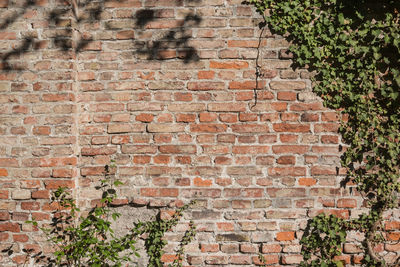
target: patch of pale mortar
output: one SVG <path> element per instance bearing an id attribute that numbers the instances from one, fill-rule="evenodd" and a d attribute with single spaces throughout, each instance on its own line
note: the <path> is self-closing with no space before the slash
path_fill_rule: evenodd
<path id="1" fill-rule="evenodd" d="M 122 214 L 117 220 L 113 222 L 111 226 L 115 233 L 117 237 L 127 234 L 134 225 L 136 223 L 139 221 L 145 222 L 150 221 L 155 219 L 159 211 L 158 209 L 150 209 L 146 207 L 136 207 L 125 205 L 127 206 L 122 206 L 113 208 L 113 211 Z M 136 265 L 129 264 L 129 266 L 147 266 L 148 259 L 144 245 L 144 240 L 138 239 L 135 246 L 140 257 L 134 259 Z"/>

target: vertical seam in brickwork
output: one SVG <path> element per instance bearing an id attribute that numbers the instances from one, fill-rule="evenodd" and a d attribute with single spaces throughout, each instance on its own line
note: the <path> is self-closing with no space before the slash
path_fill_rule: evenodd
<path id="1" fill-rule="evenodd" d="M 77 37 L 78 31 L 76 27 L 78 26 L 75 18 L 71 15 L 72 27 L 72 38 L 73 60 L 73 82 L 72 87 L 74 98 L 75 105 L 73 118 L 74 118 L 73 122 L 73 126 L 74 130 L 73 131 L 75 138 L 74 156 L 77 158 L 74 174 L 74 185 L 73 194 L 77 204 L 79 205 L 79 180 L 81 159 L 80 154 L 80 149 L 79 126 L 79 119 L 80 111 L 79 100 L 80 94 L 79 96 L 78 78 L 77 80 L 78 74 L 78 59 L 76 50 L 77 44 Z"/>

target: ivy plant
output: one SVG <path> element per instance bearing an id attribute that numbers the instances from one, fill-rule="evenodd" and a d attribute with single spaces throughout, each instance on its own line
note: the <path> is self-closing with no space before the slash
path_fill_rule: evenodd
<path id="1" fill-rule="evenodd" d="M 327 266 L 334 266 L 334 256 L 340 255 L 342 239 L 329 238 L 331 231 L 337 231 L 338 227 L 347 230 L 357 230 L 365 234 L 365 250 L 364 265 L 369 266 L 382 266 L 399 264 L 399 260 L 389 263 L 374 251 L 375 244 L 381 242 L 383 214 L 387 210 L 398 207 L 397 195 L 400 189 L 399 173 L 400 169 L 400 98 L 399 94 L 400 80 L 400 1 L 391 0 L 249 0 L 247 4 L 253 4 L 265 20 L 265 24 L 272 32 L 286 37 L 292 43 L 289 49 L 294 56 L 294 66 L 304 67 L 316 72 L 313 82 L 313 91 L 321 97 L 326 107 L 338 110 L 342 118 L 340 130 L 343 142 L 348 145 L 341 159 L 342 166 L 347 169 L 347 179 L 356 184 L 358 190 L 365 198 L 370 211 L 356 219 L 344 221 L 330 217 L 316 217 L 310 222 L 312 230 L 301 241 L 306 250 L 303 266 L 318 266 L 323 263 Z M 321 251 L 321 244 L 330 246 L 328 250 Z M 311 253 L 318 255 L 317 259 L 310 258 Z M 318 237 L 323 231 L 325 238 Z"/>

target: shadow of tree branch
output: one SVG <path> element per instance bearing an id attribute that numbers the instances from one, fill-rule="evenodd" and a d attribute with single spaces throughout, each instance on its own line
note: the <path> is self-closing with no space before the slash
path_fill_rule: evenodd
<path id="1" fill-rule="evenodd" d="M 96 39 L 89 35 L 79 32 L 79 26 L 84 24 L 94 25 L 102 21 L 102 14 L 107 7 L 107 3 L 117 1 L 122 3 L 127 0 L 81 0 L 78 5 L 80 15 L 76 20 L 74 26 L 71 21 L 67 24 L 65 21 L 71 20 L 73 16 L 73 8 L 69 1 L 65 0 L 57 0 L 57 4 L 46 12 L 46 19 L 49 24 L 48 29 L 55 29 L 54 33 L 49 39 L 50 43 L 53 47 L 62 51 L 73 51 L 78 54 L 83 51 Z M 189 45 L 189 41 L 192 37 L 189 30 L 199 25 L 202 19 L 197 15 L 190 13 L 184 19 L 176 20 L 176 23 L 169 28 L 163 27 L 159 32 L 166 32 L 156 36 L 150 40 L 133 40 L 135 49 L 134 52 L 139 56 L 143 56 L 150 60 L 163 60 L 176 58 L 182 60 L 186 63 L 199 60 L 199 57 L 196 49 Z M 26 53 L 39 50 L 41 48 L 40 44 L 43 40 L 36 36 L 29 36 L 20 40 L 20 44 L 11 50 L 0 53 L 1 66 L 2 72 L 20 71 L 25 69 L 18 65 L 20 58 Z M 17 20 L 21 18 L 28 12 L 37 8 L 44 8 L 40 4 L 38 0 L 26 0 L 25 2 L 16 4 L 13 1 L 4 13 L 15 10 L 0 21 L 0 30 L 6 33 Z M 153 9 L 140 9 L 130 19 L 134 21 L 133 30 L 142 32 L 152 30 L 151 23 L 158 20 Z M 75 29 L 78 33 L 78 37 L 75 41 L 73 33 Z M 189 0 L 196 3 L 199 0 Z"/>

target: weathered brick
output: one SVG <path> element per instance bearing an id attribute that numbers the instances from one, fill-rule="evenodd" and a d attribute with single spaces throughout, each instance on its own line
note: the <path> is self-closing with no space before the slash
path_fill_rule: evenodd
<path id="1" fill-rule="evenodd" d="M 154 154 L 157 152 L 157 148 L 156 146 L 148 145 L 123 145 L 121 148 L 121 152 L 125 154 Z"/>
<path id="2" fill-rule="evenodd" d="M 205 104 L 197 103 L 181 103 L 179 104 L 172 104 L 168 105 L 168 110 L 172 112 L 197 112 L 204 111 L 206 110 L 206 106 Z"/>
<path id="3" fill-rule="evenodd" d="M 147 127 L 147 131 L 153 133 L 167 133 L 172 132 L 170 133 L 179 132 L 183 132 L 185 127 L 185 125 L 179 124 L 149 124 Z"/>
<path id="4" fill-rule="evenodd" d="M 269 85 L 271 89 L 276 90 L 302 90 L 306 88 L 306 83 L 302 81 L 271 81 Z"/>
<path id="5" fill-rule="evenodd" d="M 168 145 L 164 146 L 160 146 L 158 150 L 162 153 L 173 154 L 193 154 L 197 152 L 196 146 L 190 145 Z"/>
<path id="6" fill-rule="evenodd" d="M 189 82 L 188 84 L 188 88 L 189 90 L 198 91 L 202 91 L 219 90 L 223 90 L 225 87 L 225 83 L 221 82 Z"/>
<path id="7" fill-rule="evenodd" d="M 236 112 L 245 111 L 246 109 L 246 105 L 243 103 L 212 103 L 207 106 L 208 111 L 221 112 Z"/>
<path id="8" fill-rule="evenodd" d="M 30 190 L 17 190 L 12 192 L 12 199 L 19 200 L 26 200 L 31 198 L 31 194 Z"/>
<path id="9" fill-rule="evenodd" d="M 145 125 L 141 124 L 109 124 L 107 130 L 107 132 L 111 134 L 114 133 L 122 133 L 139 132 L 143 132 L 145 129 Z"/>

